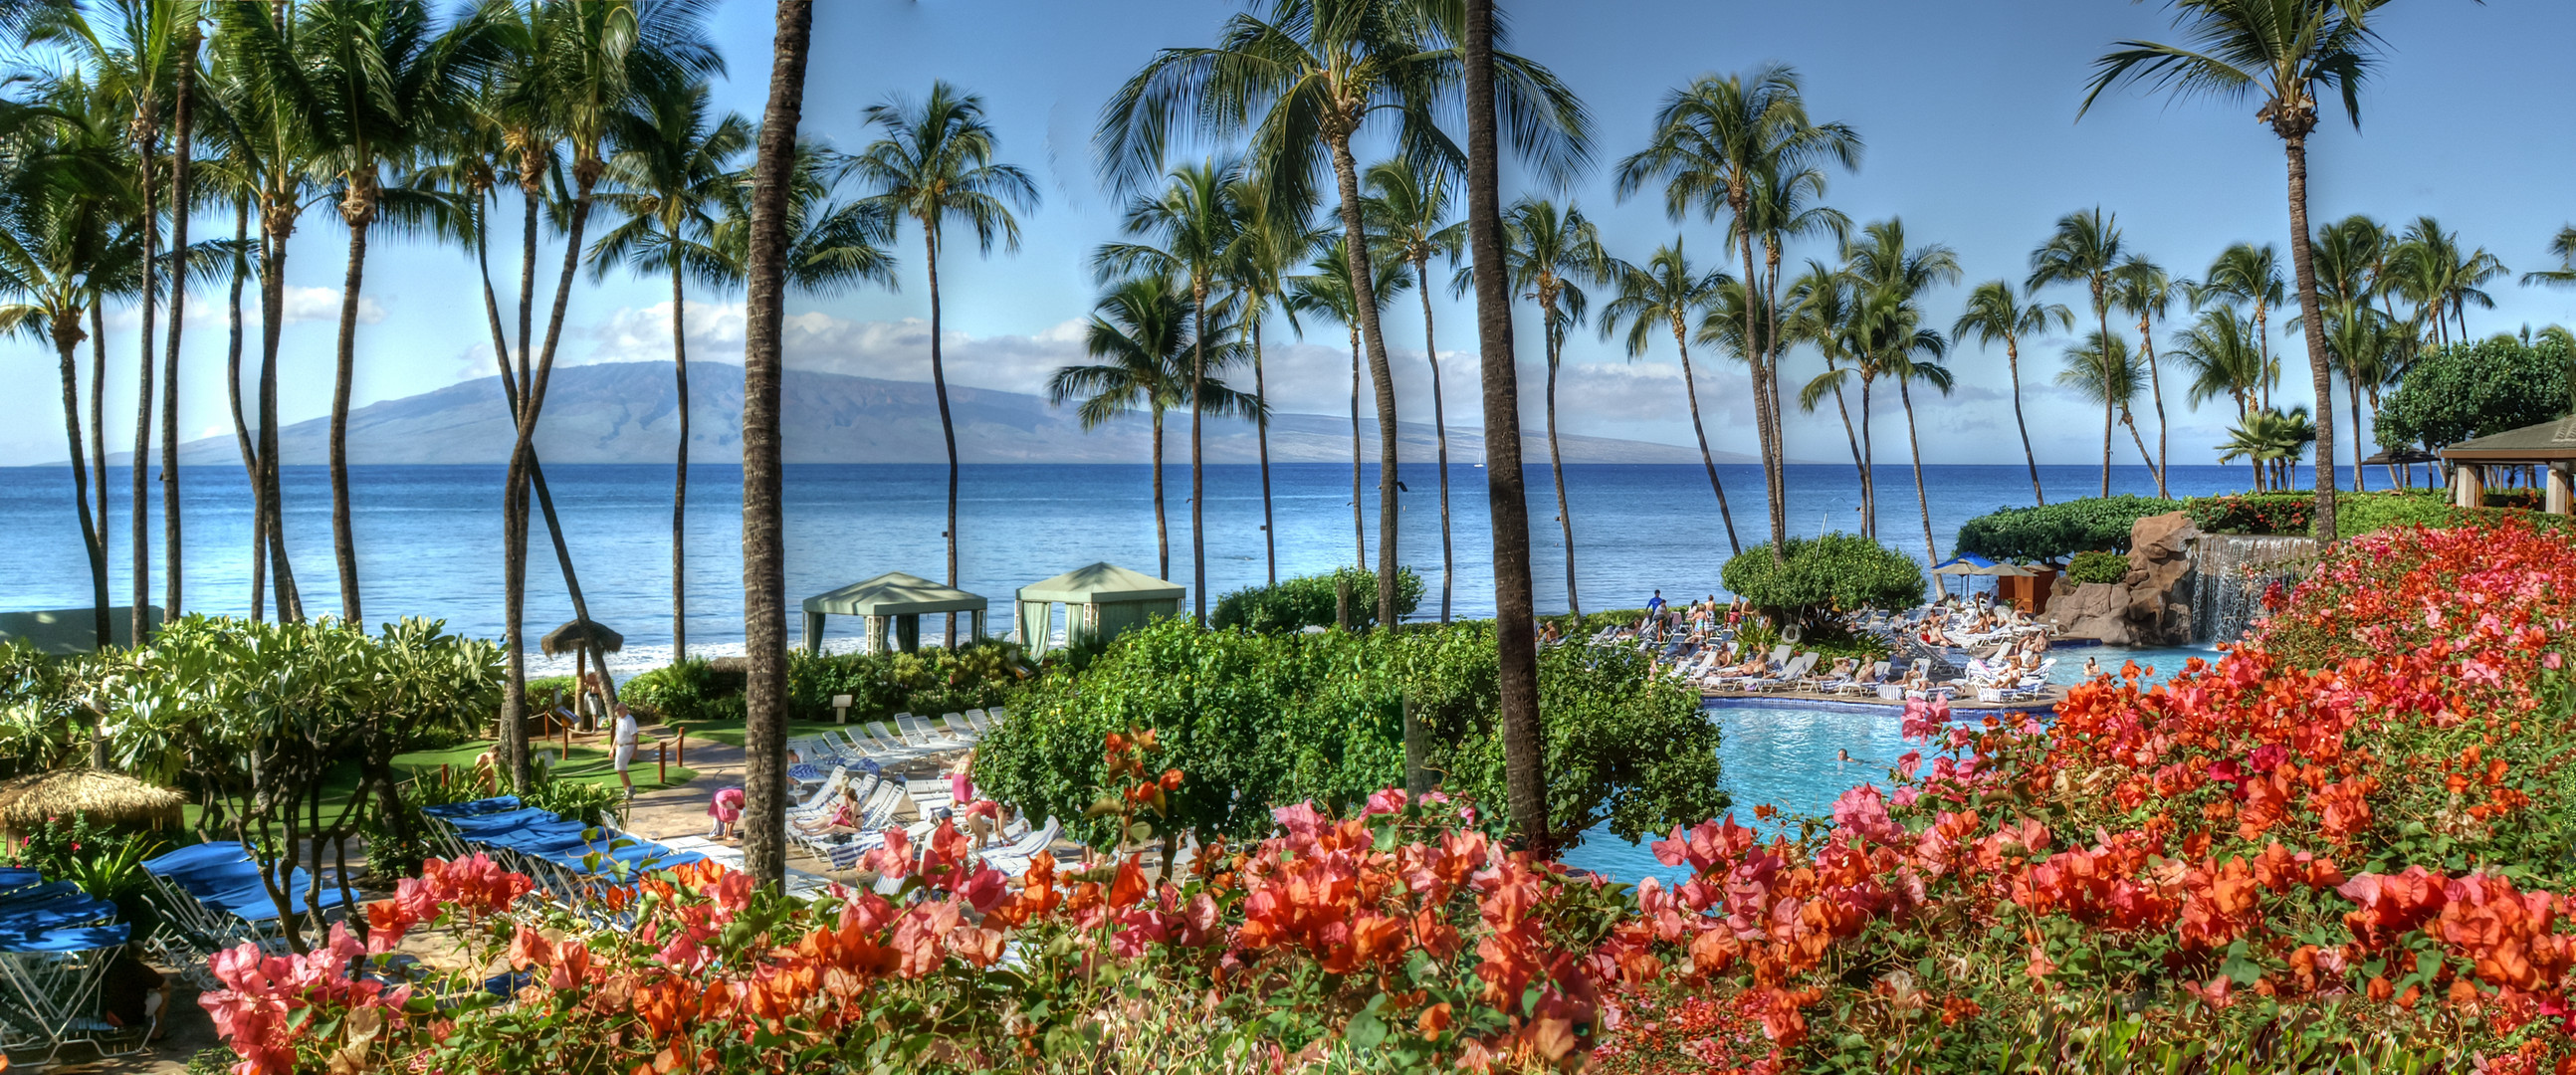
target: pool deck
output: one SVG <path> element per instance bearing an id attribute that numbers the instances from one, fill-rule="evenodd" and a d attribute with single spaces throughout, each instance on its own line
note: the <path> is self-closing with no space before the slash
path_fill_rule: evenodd
<path id="1" fill-rule="evenodd" d="M 1901 715 L 1904 710 L 1904 702 L 1795 690 L 1768 691 L 1759 693 L 1702 689 L 1703 707 L 1711 709 L 1816 709 Z M 1955 718 L 1981 716 L 1987 713 L 2052 713 L 2058 700 L 2064 697 L 2067 689 L 2060 685 L 2050 685 L 2040 701 L 2001 703 L 1980 702 L 1970 698 L 1951 698 L 1950 709 Z"/>

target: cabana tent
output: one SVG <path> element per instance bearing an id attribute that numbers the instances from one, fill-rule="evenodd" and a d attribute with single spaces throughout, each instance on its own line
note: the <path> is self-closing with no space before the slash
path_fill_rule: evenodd
<path id="1" fill-rule="evenodd" d="M 1998 595 L 2008 600 L 2027 600 L 2027 595 L 2006 592 L 2002 579 L 2024 579 L 2038 577 L 2042 572 L 1969 554 L 1960 554 L 1934 567 L 1931 571 L 1937 576 L 1989 576 L 1998 578 Z"/>
<path id="2" fill-rule="evenodd" d="M 2576 513 L 2576 491 L 2571 491 L 2571 468 L 2576 468 L 2576 415 L 2561 419 L 2455 443 L 2441 450 L 2441 458 L 2453 468 L 2452 489 L 2457 507 L 2483 507 L 2489 467 L 2538 466 L 2547 471 L 2543 511 L 2561 515 Z"/>
<path id="3" fill-rule="evenodd" d="M 1019 637 L 1031 657 L 1048 650 L 1055 603 L 1066 605 L 1066 645 L 1075 647 L 1089 641 L 1105 642 L 1158 616 L 1179 615 L 1186 589 L 1176 584 L 1101 561 L 1021 588 L 1016 592 Z"/>
<path id="4" fill-rule="evenodd" d="M 904 652 L 916 652 L 919 646 L 921 615 L 971 612 L 972 626 L 969 641 L 984 638 L 987 599 L 901 572 L 891 572 L 803 600 L 804 640 L 808 653 L 820 653 L 826 615 L 860 616 L 865 624 L 866 652 L 886 652 L 889 647 L 887 629 L 892 626 L 892 646 Z M 959 643 L 953 639 L 948 642 L 953 649 Z"/>

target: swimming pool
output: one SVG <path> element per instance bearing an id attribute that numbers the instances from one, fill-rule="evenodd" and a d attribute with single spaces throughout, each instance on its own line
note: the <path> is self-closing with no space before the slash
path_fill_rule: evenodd
<path id="1" fill-rule="evenodd" d="M 1773 804 L 1785 817 L 1829 815 L 1832 802 L 1848 789 L 1866 783 L 1890 789 L 1889 773 L 1899 757 L 1918 747 L 1903 740 L 1897 713 L 1821 707 L 1792 707 L 1769 701 L 1749 705 L 1714 699 L 1707 712 L 1722 727 L 1719 755 L 1736 822 L 1771 833 L 1778 825 L 1756 823 L 1752 809 L 1759 804 Z M 2113 676 L 2125 660 L 2153 670 L 2140 681 L 2153 686 L 2180 672 L 2191 656 L 2213 662 L 2220 654 L 2208 648 L 2134 648 L 2066 647 L 2052 652 L 2060 661 L 2050 680 L 2068 685 L 2080 681 L 2085 657 L 2092 656 Z M 1633 846 L 1600 828 L 1588 833 L 1585 844 L 1565 854 L 1565 863 L 1630 883 L 1647 875 L 1677 882 L 1687 872 L 1657 863 L 1645 841 Z"/>

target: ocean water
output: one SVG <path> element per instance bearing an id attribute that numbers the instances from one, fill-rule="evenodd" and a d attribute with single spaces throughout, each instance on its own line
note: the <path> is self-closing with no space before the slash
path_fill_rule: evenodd
<path id="1" fill-rule="evenodd" d="M 1003 609 L 1015 587 L 1101 559 L 1192 585 L 1187 467 L 1165 469 L 1169 570 L 1158 557 L 1149 466 L 966 466 L 959 508 L 961 586 L 995 600 L 991 630 L 1007 629 Z M 364 616 L 375 623 L 406 615 L 444 619 L 452 629 L 492 637 L 501 633 L 501 468 L 492 466 L 355 467 L 351 500 Z M 1590 610 L 1640 606 L 1658 587 L 1671 600 L 1725 593 L 1718 576 L 1731 544 L 1702 469 L 1693 466 L 1592 464 L 1566 467 L 1581 607 Z M 933 465 L 795 465 L 785 475 L 788 598 L 792 601 L 893 569 L 935 579 L 944 575 L 944 468 Z M 550 466 L 548 475 L 592 616 L 626 635 L 621 671 L 667 661 L 671 636 L 671 471 L 651 466 Z M 13 546 L 0 565 L 0 610 L 86 607 L 90 594 L 65 467 L 0 468 L 0 521 Z M 693 653 L 740 652 L 740 469 L 692 467 L 688 527 L 688 634 Z M 187 608 L 214 614 L 248 611 L 249 495 L 240 468 L 191 466 L 182 470 Z M 1350 467 L 1332 463 L 1272 467 L 1278 575 L 1285 577 L 1355 562 Z M 1259 469 L 1248 464 L 1207 468 L 1205 515 L 1209 599 L 1267 578 Z M 323 468 L 287 467 L 284 476 L 288 547 L 308 611 L 339 609 Z M 2032 501 L 2026 471 L 2018 466 L 1926 466 L 1934 551 L 1946 557 L 1959 524 L 1975 514 Z M 1455 616 L 1489 616 L 1493 609 L 1484 471 L 1462 461 L 1450 467 Z M 1427 580 L 1419 618 L 1437 618 L 1442 584 L 1438 476 L 1429 463 L 1405 467 L 1400 558 Z M 1793 536 L 1857 528 L 1857 477 L 1850 466 L 1789 466 L 1787 523 Z M 1568 609 L 1564 543 L 1546 467 L 1527 472 L 1537 606 L 1546 613 Z M 1881 540 L 1920 560 L 1928 556 L 1909 469 L 1879 467 Z M 527 622 L 538 631 L 572 617 L 541 523 L 533 537 Z M 127 469 L 110 471 L 111 598 L 121 605 L 130 595 Z M 1720 467 L 1743 545 L 1766 537 L 1760 469 Z M 2170 483 L 2177 496 L 2242 490 L 2241 468 L 2175 466 Z M 2042 467 L 2052 500 L 2089 495 L 2098 487 L 2095 467 Z M 1376 557 L 1375 466 L 1362 475 L 1369 561 Z M 2152 492 L 2144 467 L 2113 468 L 2114 492 Z M 829 623 L 831 644 L 854 644 L 858 624 Z M 151 534 L 157 604 L 163 550 L 157 516 Z"/>

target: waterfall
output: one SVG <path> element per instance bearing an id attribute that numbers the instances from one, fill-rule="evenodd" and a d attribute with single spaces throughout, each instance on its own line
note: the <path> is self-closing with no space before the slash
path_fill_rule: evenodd
<path id="1" fill-rule="evenodd" d="M 2251 624 L 2263 616 L 2262 595 L 2273 582 L 2294 586 L 2317 556 L 2314 540 L 2308 537 L 2203 534 L 2192 541 L 2190 551 L 2194 572 L 2192 626 L 2195 641 L 2209 643 L 2232 642 L 2241 638 Z"/>

